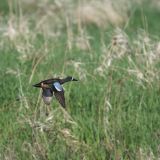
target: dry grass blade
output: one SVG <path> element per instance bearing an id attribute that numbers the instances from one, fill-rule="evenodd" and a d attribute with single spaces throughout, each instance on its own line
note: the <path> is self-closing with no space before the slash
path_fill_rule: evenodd
<path id="1" fill-rule="evenodd" d="M 29 84 L 30 84 L 34 75 L 34 73 L 38 65 L 43 59 L 45 56 L 46 55 L 43 55 L 39 57 L 39 58 L 33 67 L 29 80 Z"/>

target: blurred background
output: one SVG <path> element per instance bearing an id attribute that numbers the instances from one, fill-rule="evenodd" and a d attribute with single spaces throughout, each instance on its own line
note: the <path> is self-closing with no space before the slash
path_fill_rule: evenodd
<path id="1" fill-rule="evenodd" d="M 160 158 L 160 77 L 160 0 L 98 0 L 11 0 L 0 0 L 0 105 L 0 159 L 9 160 L 25 160 L 33 159 L 37 160 L 60 159 L 83 159 L 87 160 L 91 159 L 100 160 L 113 159 L 117 160 L 124 159 L 151 160 Z M 46 106 L 41 99 L 41 91 L 31 85 L 48 78 L 57 77 L 62 78 L 69 75 L 79 79 L 79 83 L 72 83 L 64 85 L 67 108 L 67 112 L 63 110 L 55 99 L 49 107 L 51 110 L 49 116 L 45 115 Z"/>

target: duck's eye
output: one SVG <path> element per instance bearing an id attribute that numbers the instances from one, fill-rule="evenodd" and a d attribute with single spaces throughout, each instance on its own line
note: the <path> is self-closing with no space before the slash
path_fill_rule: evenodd
<path id="1" fill-rule="evenodd" d="M 57 91 L 62 91 L 63 89 L 59 82 L 55 82 L 54 84 L 53 82 L 53 85 Z"/>

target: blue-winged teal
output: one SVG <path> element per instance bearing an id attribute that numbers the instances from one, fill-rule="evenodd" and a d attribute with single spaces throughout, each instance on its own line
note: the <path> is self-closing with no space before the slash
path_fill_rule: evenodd
<path id="1" fill-rule="evenodd" d="M 49 105 L 51 102 L 53 96 L 53 92 L 56 98 L 59 102 L 61 105 L 61 106 L 65 108 L 66 107 L 65 103 L 64 90 L 62 86 L 65 83 L 71 81 L 78 81 L 78 80 L 70 76 L 67 77 L 63 79 L 57 78 L 55 78 L 44 80 L 38 83 L 33 85 L 35 87 L 43 88 L 42 89 L 42 97 L 45 104 Z"/>

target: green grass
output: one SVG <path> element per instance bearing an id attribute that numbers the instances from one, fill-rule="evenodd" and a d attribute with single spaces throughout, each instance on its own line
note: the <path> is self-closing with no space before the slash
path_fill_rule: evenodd
<path id="1" fill-rule="evenodd" d="M 160 64 L 158 52 L 156 48 L 158 44 L 160 23 L 158 19 L 160 11 L 149 6 L 142 7 L 143 5 L 137 6 L 128 23 L 124 29 L 117 31 L 115 26 L 104 28 L 98 27 L 94 24 L 82 25 L 83 35 L 88 41 L 90 47 L 84 50 L 76 45 L 76 38 L 82 34 L 76 24 L 72 23 L 67 26 L 61 17 L 62 28 L 49 19 L 47 20 L 47 24 L 42 24 L 38 29 L 37 25 L 42 15 L 24 12 L 21 20 L 18 10 L 14 15 L 8 8 L 8 4 L 3 3 L 4 6 L 2 11 L 4 16 L 1 16 L 0 45 L 0 86 L 1 90 L 0 95 L 0 159 L 15 159 L 19 160 L 40 159 L 72 159 L 76 160 L 87 159 L 103 160 L 110 159 L 138 159 L 156 159 L 160 158 L 159 148 L 160 142 L 159 138 L 160 134 L 160 74 L 159 70 Z M 44 116 L 45 106 L 41 100 L 41 92 L 31 85 L 45 79 L 56 76 L 64 77 L 68 75 L 72 75 L 80 81 L 64 84 L 67 107 L 67 111 L 63 110 L 55 99 L 53 100 L 49 117 Z M 11 20 L 11 16 L 13 19 L 12 24 L 16 31 L 16 35 L 13 34 L 13 40 L 10 34 L 6 37 L 7 27 L 7 21 Z M 60 32 L 58 36 L 52 36 L 47 34 L 52 26 L 54 31 Z M 119 35 L 123 37 L 116 40 L 116 45 L 112 45 L 112 38 Z M 21 32 L 19 27 L 27 22 Z M 71 48 L 68 47 L 68 43 L 72 44 Z M 107 65 L 111 58 L 111 65 Z M 145 24 L 142 20 L 146 18 Z M 48 30 L 43 29 L 47 26 Z M 97 69 L 101 67 L 101 71 Z M 127 48 L 126 40 L 128 44 Z"/>

